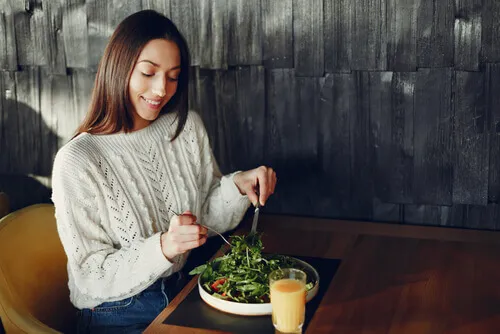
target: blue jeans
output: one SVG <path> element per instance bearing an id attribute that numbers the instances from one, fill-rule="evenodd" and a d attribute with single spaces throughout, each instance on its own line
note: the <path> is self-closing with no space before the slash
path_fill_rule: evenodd
<path id="1" fill-rule="evenodd" d="M 181 274 L 175 273 L 171 277 L 159 279 L 148 288 L 136 295 L 122 300 L 111 302 L 105 302 L 91 309 L 83 309 L 78 311 L 78 333 L 142 333 L 146 328 L 150 324 L 175 296 L 178 291 L 182 288 L 183 282 Z"/>

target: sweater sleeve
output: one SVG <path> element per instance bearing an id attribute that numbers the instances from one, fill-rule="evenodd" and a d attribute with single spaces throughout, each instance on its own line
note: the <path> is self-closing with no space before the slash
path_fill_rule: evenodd
<path id="1" fill-rule="evenodd" d="M 200 148 L 201 155 L 200 159 L 201 163 L 201 201 L 202 205 L 201 210 L 201 223 L 211 227 L 222 233 L 235 228 L 240 222 L 251 203 L 246 195 L 241 195 L 233 180 L 234 175 L 239 172 L 234 172 L 228 175 L 222 175 L 216 160 L 211 149 L 207 134 L 201 120 L 198 115 L 197 119 L 199 123 L 197 126 L 201 149 Z"/>
<path id="2" fill-rule="evenodd" d="M 96 303 L 123 299 L 138 293 L 146 288 L 165 272 L 171 268 L 173 264 L 166 259 L 161 251 L 160 238 L 160 233 L 155 234 L 148 238 L 132 236 L 126 246 L 122 247 L 113 243 L 109 234 L 113 233 L 106 221 L 108 216 L 104 214 L 110 208 L 104 208 L 105 203 L 103 194 L 98 192 L 98 185 L 99 176 L 92 173 L 88 167 L 91 162 L 80 152 L 76 153 L 64 148 L 58 152 L 54 163 L 52 179 L 53 192 L 52 199 L 55 206 L 55 213 L 59 235 L 68 259 L 68 269 L 74 280 L 75 287 L 86 300 L 91 300 Z"/>

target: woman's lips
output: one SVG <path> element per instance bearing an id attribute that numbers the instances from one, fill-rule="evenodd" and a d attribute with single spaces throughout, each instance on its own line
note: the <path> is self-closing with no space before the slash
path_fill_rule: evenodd
<path id="1" fill-rule="evenodd" d="M 149 99 L 142 97 L 142 98 L 148 107 L 154 110 L 160 109 L 161 105 L 162 105 L 161 100 Z"/>

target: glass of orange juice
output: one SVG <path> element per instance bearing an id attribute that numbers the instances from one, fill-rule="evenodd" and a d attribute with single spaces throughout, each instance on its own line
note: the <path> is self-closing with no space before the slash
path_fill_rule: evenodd
<path id="1" fill-rule="evenodd" d="M 274 270 L 269 276 L 270 284 L 270 296 L 272 308 L 272 318 L 273 324 L 276 330 L 282 333 L 301 333 L 305 317 L 306 289 L 306 273 L 302 270 L 291 268 Z"/>

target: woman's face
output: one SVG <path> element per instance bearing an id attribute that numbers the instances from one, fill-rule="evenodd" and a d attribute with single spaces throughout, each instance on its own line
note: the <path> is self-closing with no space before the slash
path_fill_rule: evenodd
<path id="1" fill-rule="evenodd" d="M 181 65 L 179 48 L 174 42 L 163 39 L 154 39 L 147 43 L 140 54 L 131 74 L 129 85 L 129 94 L 132 105 L 134 109 L 134 131 L 144 128 L 157 118 L 161 110 L 176 92 L 177 88 Z"/>

